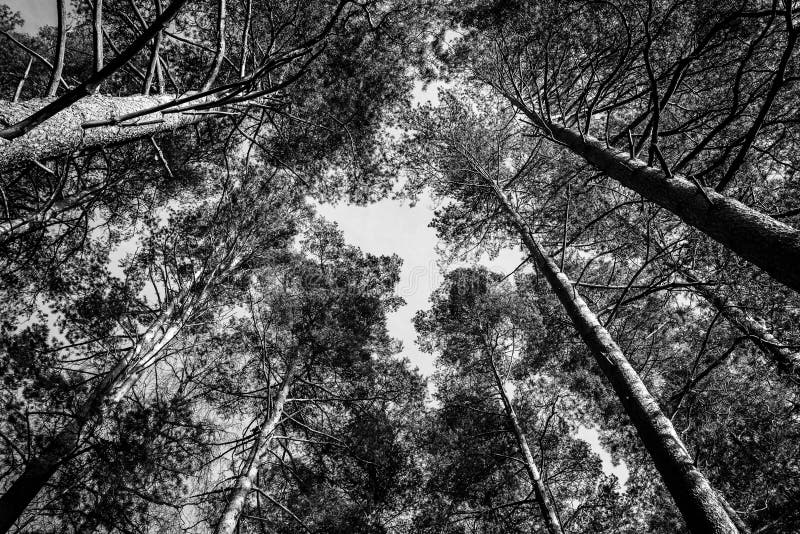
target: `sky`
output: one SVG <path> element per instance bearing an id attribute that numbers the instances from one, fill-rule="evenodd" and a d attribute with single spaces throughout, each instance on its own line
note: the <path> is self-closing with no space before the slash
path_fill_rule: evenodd
<path id="1" fill-rule="evenodd" d="M 25 23 L 23 28 L 26 32 L 33 33 L 37 33 L 40 28 L 45 25 L 55 25 L 57 17 L 56 13 L 56 2 L 53 0 L 0 0 L 10 7 L 12 11 L 18 11 L 21 13 Z"/>
<path id="2" fill-rule="evenodd" d="M 415 344 L 416 336 L 412 320 L 417 311 L 428 308 L 430 294 L 442 283 L 446 270 L 467 264 L 443 265 L 435 250 L 437 241 L 434 229 L 428 226 L 433 217 L 434 203 L 430 198 L 423 197 L 412 208 L 407 201 L 386 199 L 367 206 L 321 204 L 317 206 L 318 213 L 326 219 L 337 223 L 347 242 L 373 254 L 396 254 L 404 260 L 397 292 L 406 301 L 406 305 L 390 315 L 387 323 L 389 334 L 403 342 L 402 354 L 426 377 L 436 369 L 433 356 L 421 352 Z M 20 11 L 25 22 L 22 30 L 35 34 L 42 25 L 54 25 L 56 20 L 55 0 L 1 0 L 14 11 Z M 616 475 L 623 489 L 628 478 L 628 470 L 624 462 L 614 464 L 609 453 L 600 445 L 598 429 L 582 427 L 575 436 L 589 444 L 591 450 L 601 458 L 603 472 Z M 485 257 L 480 259 L 481 264 L 494 271 L 508 273 L 517 268 L 522 258 L 520 250 L 504 250 L 492 261 Z M 442 84 L 431 84 L 427 86 L 417 83 L 413 93 L 413 101 L 417 104 L 431 103 L 438 104 L 437 92 Z"/>

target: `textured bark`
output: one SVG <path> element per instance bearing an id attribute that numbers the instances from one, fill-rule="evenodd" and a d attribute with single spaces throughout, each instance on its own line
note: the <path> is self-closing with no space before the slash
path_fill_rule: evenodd
<path id="1" fill-rule="evenodd" d="M 280 389 L 274 402 L 272 409 L 267 418 L 260 427 L 253 443 L 250 448 L 247 459 L 241 473 L 237 476 L 235 484 L 219 523 L 215 531 L 216 534 L 233 534 L 236 530 L 239 518 L 247 498 L 256 480 L 260 466 L 259 461 L 270 441 L 275 428 L 282 417 L 284 407 L 292 382 L 297 364 L 296 358 L 290 362 Z"/>
<path id="2" fill-rule="evenodd" d="M 680 511 L 690 531 L 696 534 L 731 534 L 739 532 L 725 507 L 706 478 L 697 468 L 669 419 L 665 415 L 621 350 L 579 294 L 571 282 L 534 238 L 526 223 L 491 179 L 485 179 L 528 249 L 535 262 L 557 296 L 581 337 L 594 356 L 600 368 L 611 384 Z"/>
<path id="3" fill-rule="evenodd" d="M 548 122 L 514 97 L 506 95 L 510 102 L 521 111 L 535 124 L 557 141 L 620 184 L 636 192 L 646 199 L 666 209 L 681 219 L 771 275 L 775 279 L 796 291 L 800 291 L 800 231 L 767 215 L 757 211 L 736 200 L 724 196 L 709 188 L 703 188 L 678 175 L 669 176 L 663 171 L 650 167 L 640 160 L 631 158 L 628 152 L 606 147 L 604 143 L 588 135 L 583 136 L 573 130 Z"/>
<path id="4" fill-rule="evenodd" d="M 114 97 L 97 95 L 84 98 L 46 121 L 28 133 L 10 141 L 0 138 L 0 171 L 7 170 L 33 160 L 40 160 L 65 155 L 82 149 L 95 148 L 146 137 L 205 120 L 213 115 L 186 112 L 164 113 L 160 112 L 152 113 L 130 122 L 131 126 L 115 125 L 87 128 L 81 126 L 87 122 L 109 119 L 144 110 L 172 101 L 177 97 L 171 95 Z M 49 103 L 52 99 L 34 99 L 19 103 L 0 102 L 0 127 L 17 122 Z M 197 100 L 198 105 L 205 100 Z"/>
<path id="5" fill-rule="evenodd" d="M 560 521 L 548 496 L 547 489 L 538 469 L 524 433 L 512 404 L 505 390 L 503 382 L 493 361 L 489 361 L 505 411 L 512 428 L 519 448 L 524 457 L 526 470 L 534 490 L 534 496 L 544 523 L 549 534 L 563 534 Z"/>
<path id="6" fill-rule="evenodd" d="M 85 81 L 22 119 L 0 130 L 0 138 L 11 140 L 19 138 L 60 113 L 68 109 L 77 102 L 92 94 L 103 81 L 128 64 L 135 56 L 156 34 L 164 29 L 188 0 L 173 0 L 169 7 L 124 50 L 98 72 L 94 73 Z"/>

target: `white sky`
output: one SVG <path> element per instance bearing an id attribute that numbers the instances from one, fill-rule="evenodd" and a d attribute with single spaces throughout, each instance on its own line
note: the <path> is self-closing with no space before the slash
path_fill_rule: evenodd
<path id="1" fill-rule="evenodd" d="M 26 32 L 32 33 L 36 34 L 41 26 L 50 25 L 55 25 L 57 19 L 56 2 L 53 0 L 2 0 L 2 2 L 10 7 L 12 11 L 19 11 L 25 23 L 23 27 Z"/>
<path id="2" fill-rule="evenodd" d="M 403 342 L 403 353 L 426 377 L 435 370 L 432 356 L 419 351 L 415 343 L 416 335 L 412 321 L 416 311 L 427 309 L 429 296 L 443 282 L 444 272 L 456 266 L 441 265 L 435 249 L 437 240 L 434 229 L 427 227 L 433 217 L 433 202 L 428 198 L 423 198 L 412 208 L 405 202 L 388 199 L 366 206 L 336 205 L 323 204 L 318 206 L 318 212 L 326 219 L 337 223 L 349 244 L 357 246 L 366 252 L 385 255 L 396 254 L 404 259 L 397 291 L 407 304 L 388 317 L 389 334 Z M 504 251 L 494 260 L 481 262 L 489 268 L 506 273 L 510 272 L 518 266 L 521 260 L 519 251 Z"/>

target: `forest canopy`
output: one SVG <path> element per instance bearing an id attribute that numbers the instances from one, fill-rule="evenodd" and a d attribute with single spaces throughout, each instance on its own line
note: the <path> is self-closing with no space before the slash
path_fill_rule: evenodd
<path id="1" fill-rule="evenodd" d="M 346 534 L 599 533 L 788 534 L 800 531 L 800 189 L 800 51 L 800 8 L 790 0 L 197 0 L 44 0 L 0 9 L 0 533 L 283 533 Z M 398 338 L 394 325 L 407 296 L 403 256 L 360 249 L 338 224 L 320 215 L 321 206 L 378 206 L 388 202 L 431 205 L 426 221 L 435 233 L 439 282 L 412 320 L 416 336 Z M 486 261 L 509 252 L 522 262 L 501 272 Z M 408 347 L 421 350 L 434 371 L 421 373 Z M 384 220 L 394 234 L 412 240 L 404 220 Z M 53 15 L 48 21 L 30 20 L 36 4 Z"/>

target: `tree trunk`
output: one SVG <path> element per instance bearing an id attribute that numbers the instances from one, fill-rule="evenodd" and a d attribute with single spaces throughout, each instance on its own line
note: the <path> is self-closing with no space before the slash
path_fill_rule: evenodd
<path id="1" fill-rule="evenodd" d="M 93 7 L 93 49 L 94 71 L 96 73 L 100 72 L 103 68 L 104 60 L 103 33 L 103 14 L 102 10 L 103 4 L 103 0 L 95 0 L 95 3 Z"/>
<path id="2" fill-rule="evenodd" d="M 503 382 L 491 357 L 489 356 L 490 364 L 501 399 L 508 419 L 514 432 L 518 446 L 524 457 L 526 470 L 530 479 L 541 515 L 549 534 L 564 534 L 559 519 L 551 502 L 547 495 L 547 489 L 541 477 L 523 431 L 511 402 L 504 388 Z"/>
<path id="3" fill-rule="evenodd" d="M 55 96 L 59 86 L 63 71 L 66 45 L 66 19 L 67 13 L 65 0 L 57 0 L 57 14 L 56 47 L 54 60 L 47 92 L 47 96 L 51 97 Z"/>
<path id="4" fill-rule="evenodd" d="M 5 171 L 33 160 L 40 160 L 65 155 L 80 150 L 100 147 L 147 137 L 205 120 L 213 115 L 188 112 L 155 112 L 122 124 L 83 128 L 86 122 L 101 121 L 146 110 L 175 100 L 175 95 L 114 97 L 95 95 L 83 99 L 57 114 L 26 134 L 10 141 L 0 138 L 0 171 Z M 16 123 L 48 104 L 53 99 L 34 99 L 19 103 L 0 102 L 0 126 Z M 200 99 L 193 104 L 202 104 L 205 100 Z"/>
<path id="5" fill-rule="evenodd" d="M 67 461 L 77 448 L 84 428 L 90 422 L 99 423 L 124 398 L 146 369 L 155 362 L 163 349 L 173 340 L 193 313 L 197 303 L 203 299 L 204 288 L 199 295 L 189 290 L 182 293 L 159 317 L 140 338 L 130 355 L 118 363 L 91 392 L 87 400 L 79 407 L 70 423 L 53 437 L 39 455 L 29 459 L 23 472 L 0 498 L 0 533 L 7 532 L 49 480 L 63 462 Z"/>
<path id="6" fill-rule="evenodd" d="M 592 137 L 549 122 L 512 95 L 505 94 L 506 98 L 544 132 L 614 180 L 674 214 L 685 223 L 696 228 L 769 274 L 778 281 L 795 290 L 800 290 L 800 231 L 769 216 L 759 212 L 736 200 L 724 196 L 709 188 L 702 188 L 685 178 L 650 167 L 640 160 L 631 158 L 629 153 L 606 147 L 604 143 Z"/>
<path id="7" fill-rule="evenodd" d="M 234 487 L 216 530 L 214 534 L 234 534 L 248 494 L 257 478 L 260 465 L 259 461 L 283 413 L 284 406 L 291 386 L 297 364 L 297 357 L 294 357 L 289 364 L 285 376 L 270 413 L 259 429 L 256 438 L 250 448 L 247 459 L 241 472 L 237 478 Z"/>
<path id="8" fill-rule="evenodd" d="M 494 181 L 484 175 L 484 180 L 491 188 L 539 268 L 556 294 L 580 335 L 594 356 L 600 368 L 611 384 L 632 422 L 684 518 L 690 531 L 696 534 L 732 534 L 740 532 L 709 482 L 694 464 L 685 446 L 635 370 L 610 335 L 580 296 L 571 282 L 534 238 L 527 225 L 510 203 Z"/>
<path id="9" fill-rule="evenodd" d="M 226 28 L 226 0 L 218 0 L 218 21 L 217 28 L 218 36 L 217 49 L 212 67 L 207 76 L 202 87 L 203 91 L 210 89 L 218 76 L 225 56 L 226 48 L 226 40 L 225 36 Z"/>
<path id="10" fill-rule="evenodd" d="M 7 140 L 12 140 L 24 135 L 86 97 L 92 95 L 103 81 L 132 61 L 138 52 L 159 32 L 168 25 L 182 7 L 189 0 L 173 0 L 169 7 L 122 52 L 98 72 L 92 74 L 88 79 L 59 97 L 52 100 L 34 112 L 0 130 L 0 138 Z"/>
<path id="11" fill-rule="evenodd" d="M 767 359 L 774 362 L 779 372 L 793 376 L 797 376 L 800 371 L 800 354 L 794 351 L 771 334 L 763 324 L 742 310 L 740 306 L 719 294 L 713 287 L 698 284 L 690 290 L 703 299 L 716 310 L 735 328 L 750 339 L 759 349 Z M 668 255 L 664 262 L 687 281 L 694 283 L 702 280 L 690 269 L 680 262 L 670 259 Z M 645 237 L 639 228 L 623 217 L 618 215 L 616 218 L 632 231 L 641 237 Z M 659 242 L 652 243 L 659 254 L 664 249 Z"/>

